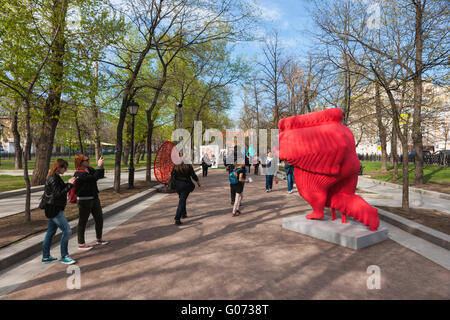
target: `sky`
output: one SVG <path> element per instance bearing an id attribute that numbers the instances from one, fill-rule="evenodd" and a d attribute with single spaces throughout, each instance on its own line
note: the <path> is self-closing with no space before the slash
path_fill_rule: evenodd
<path id="1" fill-rule="evenodd" d="M 268 0 L 255 0 L 255 3 L 258 7 L 261 13 L 261 23 L 259 27 L 255 29 L 255 34 L 261 37 L 275 29 L 279 32 L 279 37 L 282 50 L 289 55 L 302 56 L 312 47 L 313 39 L 310 33 L 314 30 L 314 26 L 308 10 L 312 3 L 306 0 L 280 0 L 276 2 Z M 256 58 L 262 59 L 262 43 L 258 41 L 238 43 L 236 43 L 233 54 L 236 56 L 241 56 L 250 62 Z M 233 91 L 233 105 L 230 116 L 233 120 L 237 120 L 240 115 L 240 111 L 243 105 L 239 88 L 234 86 Z"/>

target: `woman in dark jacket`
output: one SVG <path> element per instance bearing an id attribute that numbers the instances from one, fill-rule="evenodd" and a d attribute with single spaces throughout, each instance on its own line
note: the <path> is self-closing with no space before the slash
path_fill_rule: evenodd
<path id="1" fill-rule="evenodd" d="M 192 164 L 188 164 L 180 163 L 182 164 L 175 165 L 172 171 L 172 177 L 175 181 L 176 186 L 176 190 L 179 196 L 179 202 L 175 217 L 175 224 L 179 225 L 183 223 L 181 223 L 181 218 L 187 218 L 186 206 L 186 202 L 189 195 L 195 188 L 195 186 L 191 179 L 191 178 L 195 180 L 199 188 L 200 186 L 199 180 L 193 168 Z"/>
<path id="2" fill-rule="evenodd" d="M 43 244 L 43 255 L 42 262 L 45 263 L 51 262 L 58 259 L 50 256 L 50 249 L 53 237 L 55 234 L 58 228 L 60 228 L 62 232 L 62 236 L 60 244 L 61 256 L 61 262 L 65 264 L 72 264 L 76 262 L 68 255 L 68 243 L 71 232 L 71 229 L 64 215 L 64 211 L 67 201 L 67 193 L 73 185 L 76 178 L 73 177 L 69 179 L 68 183 L 64 183 L 60 176 L 62 174 L 67 170 L 68 162 L 62 159 L 57 159 L 53 164 L 47 176 L 44 192 L 45 202 L 45 216 L 49 219 L 48 228 Z"/>
<path id="3" fill-rule="evenodd" d="M 101 204 L 98 195 L 99 191 L 97 185 L 97 180 L 105 177 L 103 167 L 104 161 L 102 156 L 97 162 L 98 168 L 94 169 L 89 166 L 89 156 L 82 154 L 77 154 L 75 157 L 75 168 L 77 169 L 74 175 L 77 179 L 75 192 L 77 196 L 77 202 L 79 210 L 79 219 L 77 232 L 78 236 L 78 250 L 89 250 L 93 248 L 85 243 L 85 230 L 90 214 L 92 213 L 95 223 L 96 237 L 96 245 L 104 245 L 109 243 L 102 239 L 103 223 L 103 216 Z"/>

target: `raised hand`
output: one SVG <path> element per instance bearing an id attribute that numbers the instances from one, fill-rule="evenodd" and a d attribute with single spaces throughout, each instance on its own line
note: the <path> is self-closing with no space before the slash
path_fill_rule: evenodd
<path id="1" fill-rule="evenodd" d="M 104 163 L 104 160 L 102 155 L 97 162 L 98 167 L 103 167 Z"/>

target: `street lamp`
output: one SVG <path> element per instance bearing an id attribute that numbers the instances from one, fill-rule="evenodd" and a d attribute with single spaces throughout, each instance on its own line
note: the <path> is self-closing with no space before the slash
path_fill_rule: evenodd
<path id="1" fill-rule="evenodd" d="M 134 187 L 134 170 L 135 172 L 134 165 L 134 132 L 135 120 L 135 116 L 138 112 L 139 105 L 133 99 L 128 106 L 128 111 L 131 116 L 132 114 L 132 123 L 131 144 L 131 150 L 130 161 L 129 170 L 128 185 L 128 189 L 133 189 Z"/>
<path id="2" fill-rule="evenodd" d="M 181 110 L 183 106 L 184 105 L 180 102 L 177 102 L 176 104 L 178 112 L 178 127 L 180 130 L 183 126 L 182 111 L 183 110 Z"/>

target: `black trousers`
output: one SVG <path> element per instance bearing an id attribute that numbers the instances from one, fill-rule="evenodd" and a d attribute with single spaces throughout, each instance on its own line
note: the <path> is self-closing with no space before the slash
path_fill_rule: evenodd
<path id="1" fill-rule="evenodd" d="M 186 209 L 186 205 L 187 199 L 190 193 L 194 190 L 195 186 L 193 184 L 186 181 L 178 180 L 176 180 L 176 190 L 179 196 L 179 202 L 175 217 L 175 220 L 180 220 L 181 218 L 182 217 L 187 215 Z"/>
<path id="2" fill-rule="evenodd" d="M 103 216 L 101 204 L 99 198 L 91 200 L 77 200 L 79 211 L 79 218 L 77 230 L 78 240 L 78 244 L 85 244 L 85 230 L 90 214 L 92 213 L 94 220 L 95 224 L 96 236 L 97 239 L 102 239 L 103 220 Z"/>
<path id="3" fill-rule="evenodd" d="M 206 165 L 202 165 L 202 171 L 203 177 L 206 177 L 208 173 L 208 166 Z"/>

